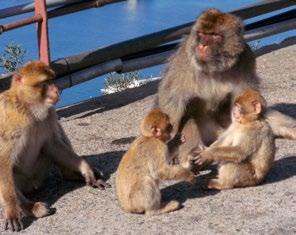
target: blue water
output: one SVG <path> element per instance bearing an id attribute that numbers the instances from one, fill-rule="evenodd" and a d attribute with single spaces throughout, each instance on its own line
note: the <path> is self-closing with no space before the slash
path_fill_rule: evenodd
<path id="1" fill-rule="evenodd" d="M 56 18 L 49 20 L 51 59 L 53 60 L 90 50 L 96 48 L 147 34 L 192 21 L 204 10 L 210 7 L 214 7 L 226 11 L 232 10 L 258 2 L 258 0 L 242 0 L 238 1 L 228 0 L 210 0 L 206 1 L 190 0 L 127 0 L 129 1 L 108 5 L 101 8 L 95 8 Z M 27 51 L 25 60 L 38 59 L 36 31 L 35 25 L 31 25 L 1 34 L 0 36 L 0 54 L 9 42 L 21 44 Z M 100 89 L 104 87 L 104 75 L 95 79 L 65 90 L 62 93 L 61 100 L 58 105 L 60 107 L 101 95 Z M 261 40 L 260 45 L 268 44 L 280 41 L 284 38 L 293 35 L 292 31 Z M 142 76 L 158 76 L 164 66 L 156 66 L 151 68 L 139 71 Z M 0 0 L 0 9 L 20 4 L 31 2 L 27 0 L 12 0 L 8 1 Z M 28 16 L 32 15 L 32 13 L 28 13 L 23 15 L 0 20 L 0 25 L 9 22 Z"/>

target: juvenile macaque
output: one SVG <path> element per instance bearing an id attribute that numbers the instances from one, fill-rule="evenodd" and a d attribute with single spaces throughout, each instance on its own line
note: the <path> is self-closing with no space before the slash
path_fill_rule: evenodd
<path id="1" fill-rule="evenodd" d="M 104 182 L 96 179 L 92 170 L 87 162 L 75 154 L 68 142 L 68 140 L 58 122 L 55 110 L 53 106 L 59 100 L 59 92 L 56 86 L 49 81 L 55 76 L 53 71 L 43 63 L 38 61 L 26 63 L 13 77 L 10 89 L 4 92 L 0 96 L 0 197 L 4 215 L 5 223 L 5 229 L 10 229 L 15 232 L 23 229 L 22 217 L 26 215 L 38 218 L 49 215 L 49 209 L 45 203 L 41 202 L 33 202 L 26 198 L 24 194 L 38 188 L 49 171 L 53 163 L 62 169 L 64 175 L 69 177 L 79 173 L 84 177 L 87 184 L 91 186 L 103 188 L 109 185 Z"/>
<path id="2" fill-rule="evenodd" d="M 171 201 L 165 204 L 161 205 L 161 195 L 159 187 L 159 181 L 168 180 L 184 180 L 193 183 L 196 177 L 189 171 L 178 165 L 168 165 L 166 160 L 168 153 L 168 147 L 166 143 L 171 137 L 172 128 L 168 116 L 164 114 L 159 110 L 155 109 L 150 112 L 144 119 L 141 125 L 141 134 L 131 145 L 129 149 L 123 157 L 119 165 L 116 178 L 116 186 L 118 199 L 121 206 L 126 211 L 134 213 L 144 213 L 148 215 L 152 215 L 170 212 L 180 208 L 179 202 L 175 201 Z"/>
<path id="3" fill-rule="evenodd" d="M 247 88 L 257 88 L 259 81 L 255 69 L 255 59 L 253 54 L 243 37 L 243 25 L 241 21 L 233 15 L 227 13 L 223 13 L 215 9 L 209 9 L 199 16 L 190 33 L 185 39 L 176 52 L 170 59 L 159 87 L 158 94 L 156 101 L 156 107 L 168 115 L 173 126 L 173 133 L 182 132 L 186 135 L 192 136 L 192 140 L 186 138 L 187 144 L 180 146 L 179 162 L 184 162 L 188 158 L 188 154 L 193 148 L 200 147 L 201 149 L 213 143 L 218 137 L 229 125 L 231 121 L 230 112 L 234 97 L 238 95 L 241 91 Z M 296 120 L 271 109 L 266 112 L 265 117 L 277 137 L 296 139 Z"/>
<path id="4" fill-rule="evenodd" d="M 266 102 L 259 92 L 249 88 L 235 99 L 232 111 L 232 123 L 228 128 L 212 145 L 195 157 L 196 164 L 203 164 L 205 160 L 220 162 L 217 179 L 211 179 L 208 184 L 207 188 L 222 190 L 237 187 L 244 187 L 257 185 L 262 181 L 269 171 L 273 162 L 275 151 L 274 136 L 270 127 L 264 118 L 264 114 L 266 107 Z"/>

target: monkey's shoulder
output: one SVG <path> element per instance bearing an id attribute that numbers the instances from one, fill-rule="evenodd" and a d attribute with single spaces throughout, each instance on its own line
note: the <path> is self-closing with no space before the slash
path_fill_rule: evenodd
<path id="1" fill-rule="evenodd" d="M 138 159 L 139 158 L 143 161 L 151 161 L 151 159 L 158 159 L 160 156 L 165 154 L 167 150 L 167 146 L 165 143 L 158 139 L 153 137 L 148 137 L 140 136 L 133 142 L 128 151 L 129 152 L 131 156 L 130 158 L 134 158 Z"/>

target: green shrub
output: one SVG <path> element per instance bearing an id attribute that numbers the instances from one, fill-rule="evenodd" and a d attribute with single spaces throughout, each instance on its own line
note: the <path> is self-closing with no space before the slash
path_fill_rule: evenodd
<path id="1" fill-rule="evenodd" d="M 7 72 L 11 72 L 15 71 L 18 67 L 22 65 L 24 60 L 24 56 L 26 52 L 26 48 L 25 50 L 20 44 L 10 43 L 5 47 L 4 51 L 0 57 L 0 67 L 1 67 Z"/>
<path id="2" fill-rule="evenodd" d="M 134 72 L 123 73 L 121 74 L 114 72 L 107 74 L 107 77 L 104 82 L 105 88 L 105 90 L 111 89 L 115 92 L 121 91 L 134 86 L 137 85 L 140 78 L 140 75 L 138 71 L 134 71 Z"/>
<path id="3" fill-rule="evenodd" d="M 255 40 L 257 41 L 254 41 L 250 43 L 249 44 L 249 45 L 253 51 L 254 51 L 260 48 L 260 40 Z"/>

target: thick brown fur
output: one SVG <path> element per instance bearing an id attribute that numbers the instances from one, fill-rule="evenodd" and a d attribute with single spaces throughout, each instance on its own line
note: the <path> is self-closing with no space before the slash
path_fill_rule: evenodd
<path id="1" fill-rule="evenodd" d="M 168 116 L 164 114 L 159 110 L 155 109 L 150 112 L 144 119 L 141 126 L 141 134 L 131 145 L 129 149 L 122 158 L 117 171 L 116 182 L 116 187 L 118 199 L 121 206 L 126 211 L 134 213 L 144 213 L 150 215 L 165 213 L 179 209 L 180 205 L 177 201 L 171 201 L 161 205 L 161 195 L 159 187 L 159 182 L 165 180 L 183 180 L 191 182 L 194 182 L 195 178 L 191 172 L 178 165 L 168 165 L 166 158 L 169 153 L 166 143 L 170 138 L 172 129 Z"/>
<path id="2" fill-rule="evenodd" d="M 207 146 L 215 141 L 217 138 L 231 123 L 230 112 L 234 97 L 238 95 L 244 88 L 257 88 L 259 83 L 255 68 L 255 59 L 253 53 L 243 38 L 243 25 L 238 18 L 230 14 L 221 12 L 215 9 L 209 9 L 200 15 L 197 19 L 189 35 L 184 40 L 174 55 L 171 56 L 159 87 L 158 93 L 155 106 L 159 108 L 169 116 L 175 133 L 183 131 L 183 135 L 193 136 L 193 141 L 186 138 L 188 143 L 184 149 L 180 151 L 179 160 L 182 162 L 193 148 Z M 296 122 L 295 120 L 273 110 L 266 111 L 266 119 L 269 123 L 275 135 L 283 138 L 296 139 Z M 194 122 L 197 127 L 192 129 Z"/>
<path id="3" fill-rule="evenodd" d="M 55 110 L 53 106 L 59 99 L 59 93 L 57 87 L 49 82 L 54 76 L 54 72 L 46 65 L 39 61 L 34 61 L 26 64 L 18 71 L 14 74 L 10 89 L 4 92 L 0 96 L 0 197 L 4 212 L 5 224 L 5 228 L 13 231 L 17 231 L 23 229 L 22 220 L 23 215 L 33 216 L 37 218 L 48 215 L 50 210 L 45 203 L 39 202 L 33 202 L 27 199 L 24 194 L 38 188 L 48 173 L 52 165 L 55 164 L 62 169 L 64 174 L 68 175 L 74 175 L 74 172 L 81 173 L 89 185 L 97 187 L 101 187 L 108 186 L 102 181 L 97 181 L 92 170 L 87 162 L 75 154 L 70 145 L 66 136 L 58 122 Z"/>
<path id="4" fill-rule="evenodd" d="M 235 99 L 232 114 L 232 123 L 224 133 L 209 147 L 198 155 L 195 159 L 199 165 L 206 161 L 218 161 L 220 164 L 217 179 L 211 179 L 206 187 L 220 190 L 229 189 L 236 187 L 241 187 L 254 186 L 261 183 L 271 168 L 274 159 L 275 151 L 274 135 L 269 125 L 265 120 L 263 114 L 265 111 L 266 103 L 264 99 L 258 91 L 248 89 Z"/>

